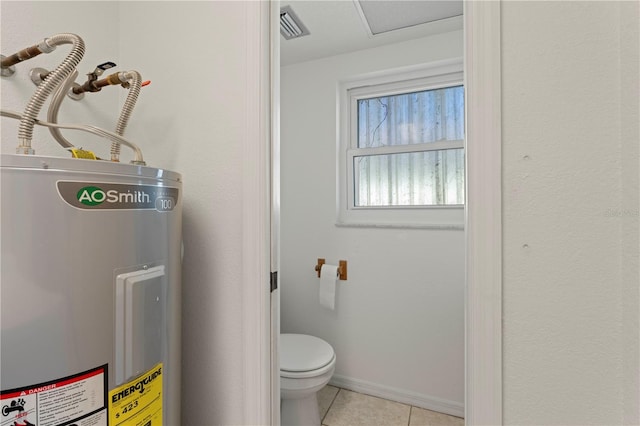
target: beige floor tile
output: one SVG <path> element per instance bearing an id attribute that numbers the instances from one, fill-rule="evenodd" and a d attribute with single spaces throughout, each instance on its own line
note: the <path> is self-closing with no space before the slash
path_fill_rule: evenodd
<path id="1" fill-rule="evenodd" d="M 323 419 L 329 409 L 330 406 L 339 390 L 339 388 L 327 385 L 319 391 L 318 390 L 317 396 L 320 418 Z"/>
<path id="2" fill-rule="evenodd" d="M 410 426 L 464 426 L 464 419 L 436 412 L 415 407 L 411 407 L 411 411 Z"/>
<path id="3" fill-rule="evenodd" d="M 333 403 L 323 422 L 326 426 L 406 426 L 409 420 L 410 406 L 370 396 L 341 389 Z"/>

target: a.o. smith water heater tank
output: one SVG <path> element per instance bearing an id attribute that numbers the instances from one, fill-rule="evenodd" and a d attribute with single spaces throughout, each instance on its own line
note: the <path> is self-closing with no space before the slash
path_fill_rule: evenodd
<path id="1" fill-rule="evenodd" d="M 151 426 L 180 425 L 180 362 L 181 182 L 179 174 L 161 169 L 110 162 L 17 155 L 2 155 L 1 161 L 0 380 L 0 425 L 75 426 L 110 425 Z"/>

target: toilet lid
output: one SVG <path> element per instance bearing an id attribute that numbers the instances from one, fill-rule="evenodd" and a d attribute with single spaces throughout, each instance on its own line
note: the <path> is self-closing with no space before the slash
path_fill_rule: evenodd
<path id="1" fill-rule="evenodd" d="M 329 344 L 323 340 L 313 336 L 298 334 L 280 334 L 280 341 L 281 348 L 280 353 L 280 370 L 296 372 L 315 370 L 323 367 L 330 363 L 335 355 L 333 349 Z"/>

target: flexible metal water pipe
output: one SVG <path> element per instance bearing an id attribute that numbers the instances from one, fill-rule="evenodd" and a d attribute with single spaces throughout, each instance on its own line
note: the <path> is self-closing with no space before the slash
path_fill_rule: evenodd
<path id="1" fill-rule="evenodd" d="M 139 72 L 135 71 L 126 71 L 118 74 L 119 79 L 123 82 L 129 82 L 129 91 L 125 102 L 118 120 L 115 133 L 121 136 L 123 136 L 130 117 L 134 108 L 141 89 L 141 76 Z M 120 144 L 114 141 L 111 146 L 111 161 L 119 161 L 120 151 Z"/>
<path id="2" fill-rule="evenodd" d="M 75 70 L 69 74 L 59 86 L 52 98 L 47 114 L 47 120 L 51 123 L 57 124 L 57 118 L 61 103 L 71 88 L 78 74 L 78 70 Z M 59 128 L 55 127 L 49 127 L 49 130 L 54 139 L 64 148 L 72 148 L 75 146 L 65 138 L 61 133 Z"/>
<path id="3" fill-rule="evenodd" d="M 131 70 L 111 74 L 104 78 L 99 80 L 90 80 L 79 86 L 72 89 L 72 92 L 77 95 L 87 92 L 94 92 L 101 91 L 102 88 L 109 85 L 122 85 L 129 88 L 129 92 L 118 120 L 115 133 L 122 136 L 124 132 L 136 103 L 142 85 L 141 76 L 139 72 Z M 120 143 L 114 142 L 111 146 L 111 161 L 119 162 L 120 153 Z"/>
<path id="4" fill-rule="evenodd" d="M 38 45 L 28 49 L 36 48 L 41 53 L 48 53 L 54 50 L 56 46 L 64 44 L 73 44 L 71 51 L 60 65 L 48 75 L 44 82 L 37 87 L 36 91 L 29 101 L 22 116 L 18 131 L 18 146 L 15 151 L 19 154 L 34 154 L 35 152 L 31 145 L 35 121 L 46 99 L 56 87 L 60 85 L 67 76 L 73 72 L 83 57 L 85 50 L 84 42 L 79 36 L 69 33 L 61 33 L 48 38 Z M 3 66 L 11 65 L 16 60 L 20 61 L 35 56 L 36 53 L 21 59 L 19 53 L 5 59 L 11 59 L 11 63 L 3 61 Z"/>

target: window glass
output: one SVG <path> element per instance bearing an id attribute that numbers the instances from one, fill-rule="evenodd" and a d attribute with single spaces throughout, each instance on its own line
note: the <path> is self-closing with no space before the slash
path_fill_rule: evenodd
<path id="1" fill-rule="evenodd" d="M 440 150 L 382 155 L 354 156 L 354 202 L 356 207 L 393 206 L 464 205 L 464 149 L 459 149 Z"/>
<path id="2" fill-rule="evenodd" d="M 464 139 L 464 91 L 462 86 L 445 88 L 362 99 L 357 100 L 357 111 L 358 117 L 357 148 L 365 148 L 418 144 L 440 141 Z"/>

